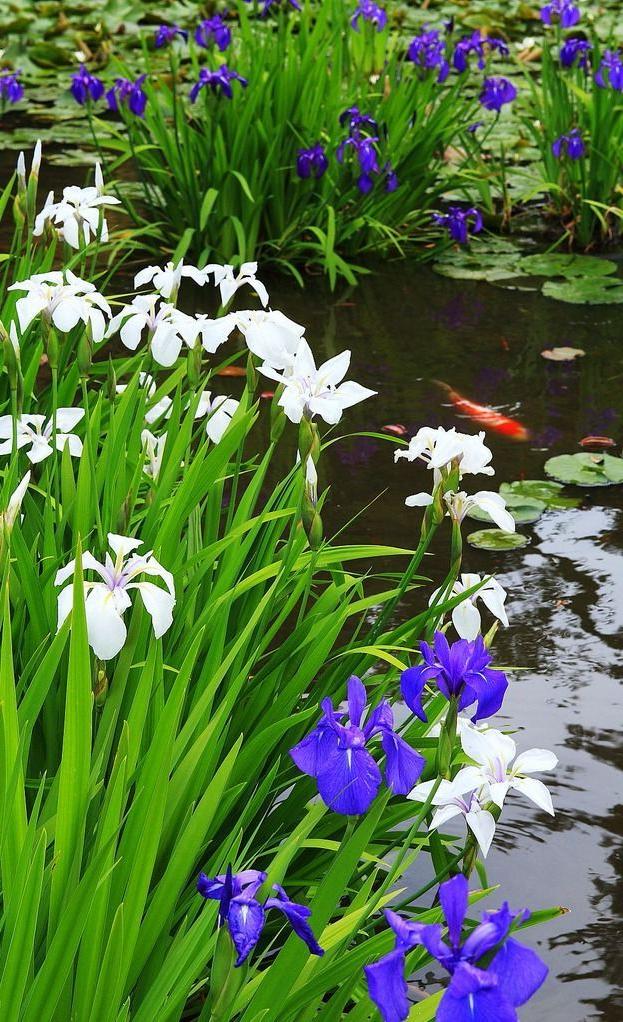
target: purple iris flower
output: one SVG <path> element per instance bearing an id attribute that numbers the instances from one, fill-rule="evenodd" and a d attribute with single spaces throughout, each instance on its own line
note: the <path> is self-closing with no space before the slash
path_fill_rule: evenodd
<path id="1" fill-rule="evenodd" d="M 262 13 L 262 16 L 266 16 L 272 6 L 274 2 L 279 2 L 279 0 L 264 0 L 264 5 Z M 291 7 L 298 11 L 302 10 L 300 3 L 296 0 L 288 0 Z M 252 0 L 245 0 L 245 2 L 252 2 Z"/>
<path id="2" fill-rule="evenodd" d="M 199 79 L 193 86 L 190 92 L 190 100 L 194 103 L 198 96 L 201 89 L 207 86 L 215 93 L 220 93 L 229 99 L 233 99 L 232 81 L 236 80 L 240 82 L 243 88 L 247 88 L 248 80 L 243 77 L 223 64 L 216 71 L 211 71 L 206 68 L 202 68 L 199 73 Z"/>
<path id="3" fill-rule="evenodd" d="M 362 194 L 368 194 L 374 186 L 374 180 L 372 175 L 380 173 L 376 144 L 379 140 L 377 136 L 362 136 L 356 131 L 338 145 L 336 152 L 336 156 L 339 163 L 343 163 L 347 147 L 352 147 L 359 163 L 361 173 L 357 179 L 357 186 Z"/>
<path id="4" fill-rule="evenodd" d="M 10 104 L 17 103 L 24 95 L 25 90 L 19 79 L 22 71 L 8 72 L 0 73 L 0 100 L 5 101 Z"/>
<path id="5" fill-rule="evenodd" d="M 106 99 L 111 110 L 118 112 L 121 104 L 126 105 L 131 112 L 139 117 L 143 117 L 147 102 L 147 97 L 142 87 L 147 75 L 143 74 L 133 81 L 125 78 L 117 78 L 112 86 L 106 93 Z"/>
<path id="6" fill-rule="evenodd" d="M 210 878 L 201 872 L 197 882 L 198 892 L 206 899 L 219 901 L 219 921 L 227 926 L 237 953 L 236 967 L 241 966 L 258 943 L 265 924 L 266 910 L 277 909 L 285 915 L 293 930 L 307 945 L 312 954 L 322 956 L 324 951 L 317 942 L 308 921 L 311 911 L 308 907 L 291 901 L 282 886 L 272 885 L 277 896 L 268 897 L 263 904 L 256 898 L 258 890 L 266 880 L 267 874 L 256 870 L 247 870 L 234 875 L 229 867 L 226 874 Z"/>
<path id="7" fill-rule="evenodd" d="M 438 69 L 438 82 L 443 83 L 449 75 L 450 65 L 446 57 L 446 43 L 438 29 L 428 30 L 425 25 L 424 31 L 412 39 L 407 52 L 407 59 L 423 70 Z"/>
<path id="8" fill-rule="evenodd" d="M 425 759 L 394 731 L 392 710 L 385 700 L 369 713 L 362 727 L 362 717 L 368 708 L 366 690 L 359 677 L 351 676 L 347 686 L 347 722 L 341 723 L 346 713 L 334 710 L 331 698 L 322 699 L 323 716 L 315 729 L 289 752 L 300 771 L 316 779 L 319 793 L 325 804 L 334 811 L 346 815 L 358 815 L 366 812 L 376 796 L 382 780 L 380 769 L 366 746 L 374 736 L 380 735 L 382 747 L 386 757 L 385 782 L 394 794 L 406 795 L 414 786 L 421 774 L 425 764 Z"/>
<path id="9" fill-rule="evenodd" d="M 584 156 L 586 149 L 580 130 L 576 128 L 569 132 L 558 137 L 552 144 L 552 151 L 557 160 L 566 155 L 572 160 L 579 160 Z"/>
<path id="10" fill-rule="evenodd" d="M 188 38 L 188 32 L 182 29 L 177 25 L 169 25 L 161 24 L 156 30 L 154 40 L 154 44 L 156 48 L 161 48 L 169 45 L 178 37 L 182 38 L 185 42 Z"/>
<path id="11" fill-rule="evenodd" d="M 623 92 L 623 61 L 619 52 L 609 51 L 605 51 L 601 61 L 600 66 L 595 75 L 595 81 L 598 86 L 604 88 L 609 86 L 617 91 Z"/>
<path id="12" fill-rule="evenodd" d="M 374 134 L 378 134 L 378 127 L 376 122 L 371 115 L 361 113 L 357 106 L 352 106 L 343 111 L 339 117 L 339 122 L 342 127 L 348 123 L 349 133 L 359 133 L 359 129 L 363 127 L 371 130 Z"/>
<path id="13" fill-rule="evenodd" d="M 491 77 L 485 78 L 482 89 L 479 96 L 479 100 L 482 106 L 489 110 L 500 112 L 503 105 L 512 103 L 515 99 L 517 95 L 517 90 L 513 83 L 503 76 L 498 77 Z"/>
<path id="14" fill-rule="evenodd" d="M 439 897 L 448 929 L 448 942 L 442 940 L 442 924 L 423 924 L 405 920 L 389 909 L 384 914 L 396 936 L 395 949 L 377 962 L 364 968 L 371 999 L 378 1008 L 384 1022 L 403 1022 L 408 1016 L 410 1007 L 405 972 L 406 954 L 415 947 L 422 946 L 449 972 L 451 979 L 436 1011 L 436 1022 L 517 1022 L 516 1008 L 526 1003 L 546 980 L 548 969 L 535 952 L 516 941 L 510 934 L 513 923 L 526 921 L 529 912 L 512 912 L 506 902 L 500 910 L 483 913 L 481 923 L 461 942 L 462 930 L 468 907 L 468 880 L 459 874 L 440 886 Z"/>
<path id="15" fill-rule="evenodd" d="M 508 684 L 506 676 L 501 670 L 489 668 L 492 658 L 480 634 L 473 642 L 462 638 L 450 645 L 442 632 L 436 630 L 432 648 L 427 642 L 420 642 L 420 648 L 424 663 L 407 669 L 401 674 L 401 689 L 404 700 L 415 715 L 426 723 L 427 717 L 423 707 L 423 693 L 426 685 L 435 682 L 440 692 L 449 700 L 458 699 L 458 709 L 462 710 L 476 702 L 476 710 L 471 720 L 475 722 L 494 715 L 501 707 Z"/>
<path id="16" fill-rule="evenodd" d="M 565 68 L 569 68 L 575 65 L 581 68 L 586 69 L 588 65 L 589 54 L 592 49 L 592 45 L 587 40 L 576 38 L 568 38 L 562 45 L 559 53 L 561 65 Z"/>
<path id="17" fill-rule="evenodd" d="M 203 48 L 210 48 L 212 44 L 215 44 L 221 52 L 225 51 L 231 43 L 231 30 L 219 14 L 204 20 L 196 27 L 194 35 L 196 43 Z"/>
<path id="18" fill-rule="evenodd" d="M 457 206 L 450 206 L 447 214 L 433 214 L 432 218 L 434 223 L 447 229 L 451 239 L 459 244 L 468 244 L 469 235 L 477 233 L 482 230 L 483 222 L 481 212 L 474 207 L 464 208 Z"/>
<path id="19" fill-rule="evenodd" d="M 325 150 L 322 144 L 319 142 L 308 148 L 300 148 L 297 155 L 296 166 L 298 176 L 303 179 L 307 179 L 311 176 L 319 180 L 328 169 L 329 163 Z"/>
<path id="20" fill-rule="evenodd" d="M 351 19 L 351 26 L 358 32 L 360 19 L 370 22 L 376 29 L 377 33 L 381 31 L 387 26 L 387 15 L 386 10 L 375 3 L 371 0 L 359 0 L 358 5 Z"/>
<path id="21" fill-rule="evenodd" d="M 385 179 L 385 191 L 390 193 L 396 190 L 399 185 L 398 177 L 390 161 L 388 161 L 384 164 L 383 171 Z"/>
<path id="22" fill-rule="evenodd" d="M 90 99 L 94 101 L 101 99 L 104 94 L 105 89 L 104 84 L 100 79 L 89 72 L 85 65 L 81 64 L 77 72 L 72 75 L 70 90 L 77 103 L 84 106 Z"/>
<path id="23" fill-rule="evenodd" d="M 480 70 L 484 69 L 487 55 L 495 51 L 506 57 L 509 52 L 509 48 L 503 40 L 493 37 L 482 37 L 479 30 L 475 30 L 472 34 L 459 40 L 456 45 L 453 57 L 453 64 L 456 71 L 463 74 L 469 67 L 469 60 L 472 53 L 477 54 L 477 65 Z"/>
<path id="24" fill-rule="evenodd" d="M 540 11 L 541 20 L 547 25 L 551 25 L 559 22 L 562 28 L 570 28 L 579 22 L 581 15 L 579 8 L 570 0 L 553 0 L 542 7 Z"/>

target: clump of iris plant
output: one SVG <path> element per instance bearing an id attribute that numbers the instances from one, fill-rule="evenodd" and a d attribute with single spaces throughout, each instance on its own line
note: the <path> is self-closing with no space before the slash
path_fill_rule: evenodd
<path id="1" fill-rule="evenodd" d="M 383 750 L 386 756 L 385 782 L 393 794 L 406 795 L 414 786 L 421 774 L 425 764 L 424 758 L 395 732 L 392 711 L 388 702 L 384 700 L 370 712 L 365 687 L 359 678 L 352 676 L 347 685 L 347 712 L 335 711 L 330 697 L 322 700 L 323 717 L 311 733 L 290 750 L 291 757 L 301 771 L 316 779 L 319 793 L 325 804 L 334 811 L 346 815 L 359 815 L 366 812 L 376 796 L 382 781 L 381 771 L 366 745 L 376 736 L 380 736 Z"/>
<path id="2" fill-rule="evenodd" d="M 212 17 L 201 21 L 195 30 L 194 37 L 197 44 L 204 48 L 209 48 L 215 44 L 222 53 L 230 46 L 232 37 L 230 28 L 221 16 L 217 14 Z"/>
<path id="3" fill-rule="evenodd" d="M 298 149 L 296 164 L 297 173 L 300 178 L 305 179 L 312 177 L 319 179 L 324 175 L 328 168 L 329 163 L 324 146 L 319 141 L 313 145 L 307 148 L 302 148 Z"/>
<path id="4" fill-rule="evenodd" d="M 106 98 L 109 108 L 115 112 L 119 112 L 120 106 L 124 105 L 136 116 L 143 118 L 147 103 L 147 96 L 143 89 L 143 84 L 146 79 L 147 75 L 143 74 L 133 80 L 121 77 L 117 78 L 112 86 L 106 93 Z"/>
<path id="5" fill-rule="evenodd" d="M 387 24 L 387 14 L 386 10 L 374 2 L 374 0 L 360 0 L 350 21 L 351 26 L 357 31 L 359 31 L 360 25 L 360 20 L 368 22 L 379 32 L 383 30 Z"/>
<path id="6" fill-rule="evenodd" d="M 479 210 L 474 207 L 465 208 L 452 205 L 445 214 L 433 214 L 432 219 L 435 224 L 446 229 L 451 239 L 458 244 L 468 244 L 469 236 L 481 232 L 483 225 L 482 215 Z"/>
<path id="7" fill-rule="evenodd" d="M 540 11 L 540 17 L 544 24 L 548 25 L 559 24 L 563 28 L 570 28 L 577 24 L 580 20 L 581 14 L 579 8 L 570 0 L 551 0 L 551 2 L 543 6 Z"/>
<path id="8" fill-rule="evenodd" d="M 312 954 L 321 956 L 325 953 L 318 943 L 308 921 L 312 911 L 308 907 L 292 901 L 280 885 L 272 885 L 277 897 L 271 896 L 262 902 L 257 899 L 258 891 L 267 879 L 266 873 L 251 869 L 233 875 L 230 867 L 226 874 L 210 878 L 205 873 L 200 874 L 197 883 L 198 892 L 207 900 L 219 901 L 219 924 L 226 924 L 237 954 L 235 966 L 240 968 L 259 941 L 265 924 L 266 912 L 275 908 L 284 914 L 295 933 L 307 946 Z"/>
<path id="9" fill-rule="evenodd" d="M 512 103 L 517 98 L 517 89 L 511 81 L 503 76 L 497 77 L 489 77 L 485 78 L 479 97 L 479 101 L 484 108 L 499 113 L 504 105 Z"/>
<path id="10" fill-rule="evenodd" d="M 468 70 L 472 54 L 476 55 L 478 69 L 483 70 L 485 66 L 487 57 L 493 52 L 498 52 L 503 56 L 508 56 L 509 50 L 507 44 L 501 39 L 494 37 L 482 37 L 479 30 L 475 30 L 470 36 L 464 37 L 457 42 L 453 56 L 453 66 L 456 71 L 461 74 Z"/>
<path id="11" fill-rule="evenodd" d="M 579 160 L 585 155 L 586 147 L 580 131 L 577 127 L 567 133 L 563 134 L 554 140 L 552 144 L 552 150 L 553 154 L 558 160 L 566 156 L 572 160 Z"/>
<path id="12" fill-rule="evenodd" d="M 438 70 L 437 82 L 442 83 L 447 79 L 450 69 L 450 64 L 447 58 L 445 40 L 438 29 L 429 29 L 424 25 L 424 30 L 412 39 L 407 52 L 407 59 L 423 71 Z"/>
<path id="13" fill-rule="evenodd" d="M 472 642 L 461 638 L 450 645 L 444 633 L 436 630 L 432 646 L 423 641 L 420 645 L 423 663 L 405 670 L 401 676 L 401 691 L 406 703 L 413 713 L 426 723 L 427 718 L 423 705 L 423 696 L 426 685 L 434 683 L 446 699 L 455 702 L 459 712 L 475 703 L 476 708 L 471 720 L 475 722 L 490 717 L 500 710 L 509 681 L 503 671 L 489 667 L 492 657 L 480 635 Z"/>
<path id="14" fill-rule="evenodd" d="M 602 88 L 610 87 L 616 91 L 623 92 L 623 60 L 620 53 L 613 51 L 606 50 L 603 55 L 600 65 L 595 75 L 595 81 L 598 86 Z"/>
<path id="15" fill-rule="evenodd" d="M 579 38 L 573 37 L 564 41 L 560 48 L 559 54 L 561 66 L 565 68 L 569 68 L 576 66 L 585 70 L 588 66 L 589 56 L 592 50 L 592 46 L 589 41 Z"/>
<path id="16" fill-rule="evenodd" d="M 359 190 L 364 196 L 372 191 L 376 176 L 383 181 L 385 190 L 389 192 L 394 191 L 398 186 L 398 177 L 390 162 L 386 161 L 382 168 L 379 163 L 379 140 L 378 127 L 374 119 L 369 114 L 362 114 L 355 105 L 342 112 L 339 119 L 341 126 L 348 124 L 349 135 L 340 142 L 336 150 L 336 158 L 341 165 L 345 162 L 346 155 L 350 152 L 353 159 L 357 161 L 360 173 L 355 181 Z"/>
<path id="17" fill-rule="evenodd" d="M 216 70 L 212 71 L 204 67 L 200 70 L 198 80 L 190 90 L 190 101 L 195 103 L 202 88 L 207 87 L 214 93 L 225 96 L 228 100 L 233 98 L 232 81 L 238 81 L 244 89 L 248 86 L 248 80 L 224 64 Z"/>
<path id="18" fill-rule="evenodd" d="M 177 24 L 171 25 L 162 24 L 156 29 L 154 37 L 154 44 L 156 48 L 162 48 L 171 45 L 177 38 L 181 38 L 185 42 L 188 38 L 188 32 L 180 28 Z"/>
<path id="19" fill-rule="evenodd" d="M 442 939 L 442 924 L 423 924 L 406 920 L 391 910 L 386 910 L 385 916 L 396 937 L 394 950 L 377 962 L 365 967 L 369 993 L 384 1022 L 403 1022 L 408 1016 L 410 1007 L 405 972 L 407 952 L 420 945 L 447 970 L 451 978 L 437 1009 L 436 1022 L 518 1022 L 516 1008 L 524 1004 L 536 993 L 547 977 L 548 969 L 536 953 L 513 938 L 513 927 L 529 919 L 529 911 L 512 912 L 506 902 L 499 910 L 484 913 L 481 922 L 462 940 L 462 933 L 468 906 L 469 887 L 465 876 L 456 876 L 439 887 L 439 898 L 447 926 L 447 940 Z"/>
<path id="20" fill-rule="evenodd" d="M 14 104 L 23 98 L 25 90 L 20 80 L 21 71 L 12 72 L 6 71 L 0 74 L 0 103 L 4 104 Z"/>
<path id="21" fill-rule="evenodd" d="M 78 104 L 85 105 L 89 100 L 98 101 L 104 95 L 105 87 L 103 82 L 96 76 L 90 73 L 83 63 L 77 71 L 72 75 L 70 89 L 73 97 Z"/>

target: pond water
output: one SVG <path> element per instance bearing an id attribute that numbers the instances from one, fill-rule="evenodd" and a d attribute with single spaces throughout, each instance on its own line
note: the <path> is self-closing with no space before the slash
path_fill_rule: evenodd
<path id="1" fill-rule="evenodd" d="M 490 883 L 499 883 L 513 907 L 561 904 L 572 909 L 566 917 L 528 933 L 551 967 L 551 979 L 520 1015 L 527 1022 L 619 1021 L 623 1016 L 623 851 L 623 736 L 621 725 L 623 706 L 623 490 L 588 490 L 579 509 L 547 512 L 535 526 L 522 528 L 532 537 L 529 547 L 510 553 L 487 553 L 465 546 L 464 569 L 495 574 L 508 591 L 510 628 L 496 639 L 496 661 L 524 668 L 514 673 L 503 713 L 509 725 L 526 727 L 516 738 L 520 748 L 539 746 L 555 750 L 561 762 L 551 785 L 557 813 L 554 821 L 517 795 L 509 797 L 487 865 Z M 348 426 L 360 430 L 404 423 L 412 434 L 422 423 L 475 431 L 478 425 L 458 416 L 445 393 L 432 380 L 440 378 L 463 395 L 520 420 L 531 431 L 532 440 L 520 444 L 488 432 L 496 469 L 495 482 L 544 477 L 543 464 L 550 455 L 580 450 L 578 440 L 591 433 L 621 438 L 621 379 L 620 318 L 614 308 L 563 305 L 530 293 L 442 278 L 428 270 L 393 262 L 352 291 L 331 296 L 319 287 L 270 289 L 274 305 L 308 327 L 314 349 L 330 355 L 348 346 L 353 351 L 352 378 L 378 389 L 379 397 L 349 411 Z M 340 523 L 382 494 L 351 531 L 378 543 L 416 544 L 421 512 L 403 507 L 404 497 L 427 486 L 426 471 L 403 461 L 394 466 L 391 444 L 361 438 L 332 448 L 324 473 Z M 573 362 L 548 362 L 539 353 L 559 344 L 583 348 L 587 354 Z M 437 554 L 425 564 L 430 577 L 440 582 L 447 566 Z M 428 879 L 415 875 L 414 889 Z"/>
<path id="2" fill-rule="evenodd" d="M 507 590 L 511 627 L 496 639 L 496 662 L 516 667 L 501 723 L 526 728 L 517 738 L 520 748 L 538 746 L 554 749 L 561 764 L 551 783 L 557 814 L 554 821 L 517 795 L 509 797 L 487 865 L 490 884 L 498 883 L 513 907 L 567 905 L 571 913 L 526 935 L 545 955 L 551 969 L 550 981 L 521 1013 L 522 1022 L 619 1022 L 623 1015 L 623 771 L 623 703 L 620 680 L 623 674 L 623 489 L 586 491 L 580 509 L 547 512 L 534 527 L 524 527 L 532 542 L 523 550 L 500 555 L 465 548 L 464 569 L 495 574 Z M 403 424 L 411 435 L 423 423 L 476 431 L 480 426 L 459 416 L 435 380 L 440 379 L 462 395 L 522 421 L 533 439 L 519 443 L 489 432 L 487 440 L 494 452 L 495 484 L 520 478 L 543 478 L 543 464 L 550 455 L 579 450 L 578 441 L 588 434 L 605 434 L 621 440 L 621 383 L 623 368 L 618 307 L 564 306 L 533 293 L 441 278 L 428 269 L 390 261 L 354 289 L 341 287 L 333 295 L 314 277 L 303 291 L 288 281 L 268 281 L 272 305 L 308 327 L 307 335 L 319 356 L 352 349 L 352 378 L 379 391 L 378 397 L 349 411 L 346 430 L 379 430 L 389 424 Z M 334 445 L 323 462 L 321 483 L 332 485 L 327 525 L 342 525 L 373 500 L 373 504 L 351 527 L 349 537 L 409 547 L 417 542 L 421 512 L 404 508 L 404 497 L 427 486 L 426 470 L 393 461 L 394 444 L 361 437 Z M 563 344 L 585 349 L 586 356 L 573 362 L 553 363 L 541 358 L 541 350 Z M 57 168 L 42 181 L 43 189 L 83 180 L 83 171 Z M 425 566 L 432 579 L 440 581 L 445 572 L 445 541 Z M 14 166 L 12 152 L 0 168 L 1 184 Z M 413 871 L 414 890 L 430 879 Z"/>

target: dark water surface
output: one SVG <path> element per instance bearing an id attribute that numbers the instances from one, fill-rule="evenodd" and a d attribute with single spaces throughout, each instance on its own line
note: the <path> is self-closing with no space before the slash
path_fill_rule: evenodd
<path id="1" fill-rule="evenodd" d="M 547 512 L 534 527 L 524 527 L 532 541 L 526 549 L 501 555 L 465 548 L 464 570 L 495 574 L 508 591 L 509 629 L 498 634 L 496 662 L 525 668 L 515 673 L 499 724 L 523 728 L 516 737 L 519 750 L 536 746 L 554 749 L 561 761 L 550 781 L 557 813 L 554 821 L 516 793 L 510 793 L 487 864 L 490 883 L 502 884 L 497 903 L 507 897 L 513 906 L 568 905 L 571 913 L 525 936 L 543 952 L 552 970 L 548 983 L 521 1013 L 522 1022 L 620 1022 L 623 1017 L 623 704 L 620 679 L 623 675 L 623 489 L 586 491 L 580 510 Z M 530 293 L 441 278 L 431 271 L 391 262 L 355 289 L 339 288 L 333 296 L 313 278 L 303 292 L 294 283 L 268 281 L 272 305 L 308 327 L 307 336 L 319 360 L 348 347 L 353 351 L 351 378 L 380 391 L 378 397 L 348 411 L 337 435 L 356 430 L 378 430 L 389 424 L 404 424 L 412 434 L 422 424 L 453 426 L 474 433 L 481 427 L 457 415 L 444 392 L 431 381 L 440 378 L 464 396 L 522 420 L 534 439 L 520 444 L 488 432 L 487 441 L 494 452 L 495 477 L 468 477 L 466 489 L 492 488 L 517 478 L 543 478 L 543 462 L 553 454 L 578 451 L 578 439 L 592 433 L 623 439 L 620 396 L 623 377 L 619 307 L 566 306 Z M 361 438 L 336 444 L 322 461 L 321 484 L 331 483 L 329 522 L 337 528 L 376 497 L 380 497 L 352 526 L 348 537 L 409 547 L 416 544 L 422 511 L 404 508 L 404 497 L 430 486 L 430 474 L 413 464 L 393 462 L 393 443 Z M 586 349 L 586 357 L 571 363 L 548 363 L 540 351 L 562 344 Z M 43 189 L 84 180 L 82 171 L 47 168 Z M 444 577 L 448 547 L 444 540 L 425 566 L 436 583 Z M 4 153 L 0 185 L 8 178 L 15 154 Z M 414 890 L 430 878 L 418 873 L 412 877 Z M 223 380 L 223 390 L 235 391 L 235 380 Z"/>
<path id="2" fill-rule="evenodd" d="M 525 1022 L 619 1022 L 623 1017 L 623 772 L 623 632 L 623 490 L 587 490 L 580 509 L 547 512 L 535 526 L 523 528 L 532 538 L 528 548 L 510 553 L 485 553 L 466 546 L 464 569 L 495 574 L 507 590 L 510 625 L 496 640 L 496 661 L 526 668 L 514 674 L 500 723 L 523 729 L 516 737 L 519 749 L 537 746 L 554 749 L 561 764 L 550 782 L 557 814 L 554 821 L 516 793 L 509 795 L 487 864 L 489 879 L 514 906 L 568 905 L 572 912 L 555 922 L 528 932 L 527 939 L 542 950 L 552 970 L 548 983 L 520 1015 Z M 520 444 L 488 432 L 487 441 L 494 452 L 495 477 L 468 477 L 466 489 L 491 488 L 516 478 L 543 478 L 543 464 L 551 454 L 579 451 L 578 440 L 589 434 L 606 434 L 620 440 L 622 367 L 620 312 L 616 308 L 569 306 L 533 294 L 442 278 L 429 271 L 394 262 L 350 293 L 331 295 L 311 285 L 303 294 L 293 288 L 271 286 L 271 303 L 308 327 L 308 339 L 319 357 L 352 348 L 352 378 L 379 391 L 378 397 L 346 412 L 342 432 L 402 423 L 412 432 L 425 423 L 476 432 L 478 425 L 458 416 L 447 397 L 430 379 L 442 379 L 463 395 L 521 420 L 532 432 L 533 440 Z M 404 496 L 429 487 L 431 473 L 408 462 L 393 463 L 393 444 L 359 438 L 332 448 L 322 481 L 331 483 L 332 520 L 342 523 L 378 494 L 383 495 L 352 528 L 350 536 L 407 546 L 416 543 L 422 511 L 403 507 Z M 542 359 L 541 350 L 564 344 L 585 349 L 585 358 L 556 364 Z M 442 547 L 425 565 L 432 578 L 440 582 L 447 570 Z M 415 875 L 414 888 L 428 878 Z"/>

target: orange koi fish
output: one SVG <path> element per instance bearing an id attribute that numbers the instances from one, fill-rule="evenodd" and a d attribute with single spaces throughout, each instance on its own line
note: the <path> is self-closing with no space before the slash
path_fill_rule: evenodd
<path id="1" fill-rule="evenodd" d="M 448 396 L 453 405 L 459 412 L 475 421 L 486 428 L 494 431 L 515 441 L 526 441 L 530 439 L 530 432 L 525 426 L 516 420 L 508 417 L 487 406 L 480 405 L 465 398 L 455 391 L 447 384 L 438 380 L 433 380 Z"/>

